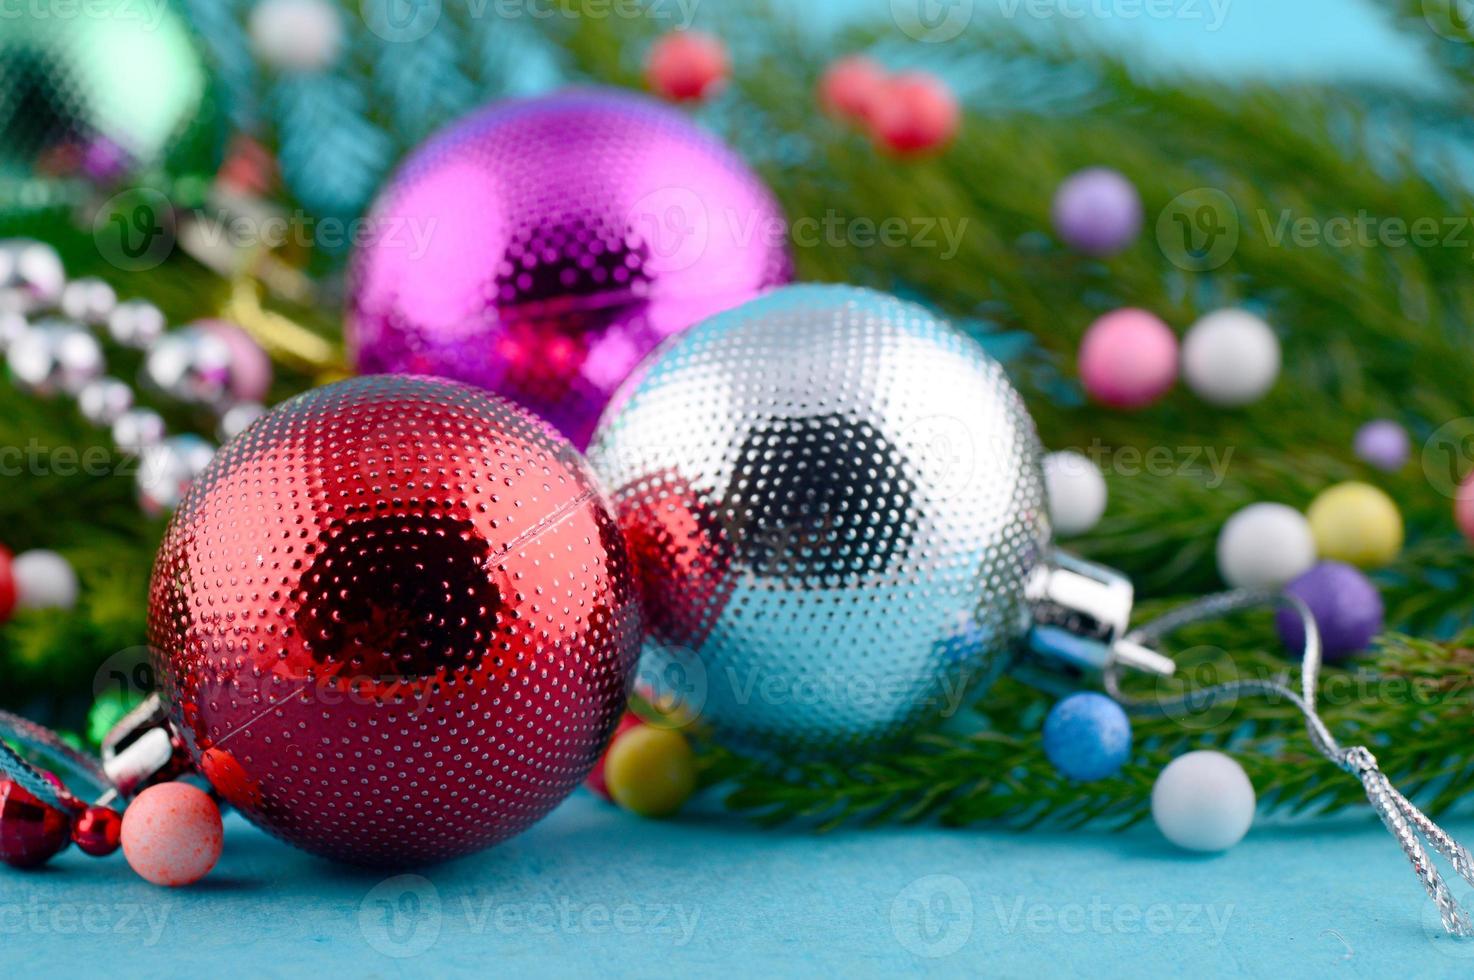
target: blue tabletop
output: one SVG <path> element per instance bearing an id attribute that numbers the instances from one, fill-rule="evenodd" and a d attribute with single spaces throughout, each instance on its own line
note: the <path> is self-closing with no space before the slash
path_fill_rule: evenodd
<path id="1" fill-rule="evenodd" d="M 247 968 L 257 975 L 408 976 L 438 975 L 591 976 L 813 975 L 822 972 L 1009 976 L 1298 975 L 1384 976 L 1393 970 L 1423 976 L 1468 976 L 1474 968 L 1474 944 L 1446 939 L 1398 847 L 1369 814 L 1276 829 L 1258 827 L 1233 852 L 1201 859 L 1172 851 L 1149 826 L 1127 834 L 953 831 L 930 828 L 845 831 L 828 835 L 766 830 L 719 816 L 665 823 L 645 822 L 581 793 L 523 836 L 475 857 L 397 877 L 337 866 L 289 849 L 231 815 L 222 862 L 207 882 L 188 890 L 162 891 L 136 878 L 119 857 L 98 861 L 71 851 L 41 873 L 0 872 L 0 930 L 11 976 L 40 976 L 60 964 L 91 963 L 117 976 L 204 976 Z M 1474 822 L 1463 820 L 1449 829 L 1474 839 Z"/>

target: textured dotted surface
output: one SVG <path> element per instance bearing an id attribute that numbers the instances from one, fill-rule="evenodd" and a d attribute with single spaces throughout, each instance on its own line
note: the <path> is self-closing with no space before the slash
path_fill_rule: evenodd
<path id="1" fill-rule="evenodd" d="M 1023 587 L 1050 540 L 1037 437 L 1021 398 L 978 344 L 918 306 L 867 290 L 838 286 L 790 286 L 702 323 L 674 342 L 617 397 L 590 447 L 590 461 L 609 487 L 641 575 L 651 631 L 639 677 L 663 695 L 678 695 L 718 737 L 743 749 L 825 752 L 879 740 L 956 703 L 962 684 L 985 686 L 1006 666 L 1029 621 Z"/>
<path id="2" fill-rule="evenodd" d="M 579 90 L 531 100 L 501 103 L 451 126 L 414 155 L 384 190 L 372 213 L 373 242 L 358 251 L 351 267 L 346 331 L 361 372 L 425 373 L 462 380 L 508 396 L 554 424 L 579 446 L 585 445 L 610 394 L 661 340 L 792 277 L 785 226 L 778 205 L 760 181 L 735 155 L 677 111 L 635 94 L 610 90 Z"/>
<path id="3" fill-rule="evenodd" d="M 412 376 L 377 376 L 344 382 L 298 396 L 262 418 L 220 452 L 177 510 L 161 548 L 152 583 L 149 629 L 163 684 L 202 770 L 221 793 L 263 828 L 316 854 L 363 863 L 396 864 L 450 858 L 508 838 L 544 815 L 584 779 L 621 714 L 641 632 L 634 577 L 614 519 L 578 453 L 543 424 L 493 396 L 457 384 Z"/>

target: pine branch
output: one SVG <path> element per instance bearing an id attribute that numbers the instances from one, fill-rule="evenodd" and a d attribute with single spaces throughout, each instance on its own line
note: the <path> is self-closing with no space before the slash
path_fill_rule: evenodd
<path id="1" fill-rule="evenodd" d="M 1039 825 L 1078 827 L 1091 822 L 1122 829 L 1148 817 L 1151 786 L 1162 766 L 1186 750 L 1208 747 L 1230 752 L 1244 765 L 1263 805 L 1271 811 L 1328 813 L 1366 803 L 1359 781 L 1344 777 L 1310 747 L 1299 711 L 1286 700 L 1216 701 L 1167 717 L 1134 719 L 1134 756 L 1119 776 L 1081 785 L 1061 776 L 1043 755 L 1040 727 L 1052 697 L 1016 681 L 1004 680 L 976 706 L 988 728 L 969 735 L 927 734 L 902 748 L 847 765 L 814 764 L 785 767 L 780 773 L 715 747 L 706 747 L 705 783 L 727 789 L 726 806 L 769 825 L 798 821 L 822 830 L 844 825 L 933 820 L 949 827 L 993 822 L 1022 829 Z M 1437 813 L 1454 804 L 1474 786 L 1474 758 L 1469 751 L 1474 690 L 1469 681 L 1474 654 L 1467 644 L 1472 635 L 1445 646 L 1389 634 L 1372 657 L 1354 669 L 1325 671 L 1322 681 L 1322 715 L 1342 745 L 1368 744 L 1394 783 Z M 1219 626 L 1185 631 L 1182 642 L 1190 646 L 1181 680 L 1155 689 L 1164 699 L 1184 689 L 1235 677 L 1288 678 L 1297 667 L 1264 651 L 1228 658 L 1218 644 L 1243 640 L 1247 630 Z"/>

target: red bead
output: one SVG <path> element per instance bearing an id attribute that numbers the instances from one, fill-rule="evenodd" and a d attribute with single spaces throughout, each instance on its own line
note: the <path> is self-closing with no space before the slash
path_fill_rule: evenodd
<path id="1" fill-rule="evenodd" d="M 624 715 L 592 771 L 586 780 L 585 785 L 596 794 L 607 801 L 612 801 L 604 776 L 605 764 L 609 750 L 622 734 L 631 729 L 639 726 L 642 722 L 638 716 L 631 712 Z"/>
<path id="2" fill-rule="evenodd" d="M 729 63 L 726 49 L 719 39 L 703 33 L 687 31 L 673 31 L 657 40 L 651 51 L 647 68 L 647 78 L 652 90 L 666 98 L 677 101 L 701 100 L 714 93 L 728 75 Z"/>
<path id="3" fill-rule="evenodd" d="M 17 783 L 7 779 L 0 779 L 0 860 L 14 867 L 24 869 L 39 867 L 69 846 L 70 821 L 68 815 L 43 803 Z"/>
<path id="4" fill-rule="evenodd" d="M 896 76 L 887 84 L 877 100 L 872 122 L 872 134 L 884 148 L 901 155 L 917 155 L 940 148 L 954 137 L 960 124 L 960 110 L 955 98 L 943 82 L 927 74 L 916 72 Z"/>
<path id="5" fill-rule="evenodd" d="M 4 622 L 9 618 L 15 607 L 17 596 L 12 564 L 13 557 L 10 551 L 0 545 L 0 623 Z"/>
<path id="6" fill-rule="evenodd" d="M 837 60 L 828 67 L 820 80 L 819 89 L 820 102 L 825 111 L 834 117 L 860 123 L 869 122 L 888 81 L 885 71 L 879 64 L 868 58 L 857 55 Z"/>
<path id="7" fill-rule="evenodd" d="M 88 808 L 77 820 L 72 829 L 72 839 L 83 852 L 96 857 L 104 857 L 116 852 L 121 842 L 122 817 L 115 811 L 107 806 L 94 806 Z"/>

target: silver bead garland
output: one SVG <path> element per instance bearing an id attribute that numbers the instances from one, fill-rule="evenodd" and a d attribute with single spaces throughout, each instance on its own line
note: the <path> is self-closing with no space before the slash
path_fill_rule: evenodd
<path id="1" fill-rule="evenodd" d="M 91 276 L 68 281 L 61 259 L 53 247 L 34 240 L 0 240 L 0 349 L 14 384 L 37 397 L 74 396 L 81 414 L 90 424 L 107 429 L 118 450 L 140 458 L 136 478 L 141 508 L 150 513 L 170 511 L 213 454 L 215 445 L 195 434 L 171 435 L 158 411 L 138 406 L 134 389 L 124 380 L 107 374 L 106 356 L 98 333 L 111 343 L 143 353 L 141 380 L 150 393 L 212 410 L 221 439 L 234 437 L 265 411 L 262 405 L 233 398 L 230 384 L 233 354 L 230 346 L 206 332 L 187 328 L 170 332 L 165 315 L 153 304 L 141 299 L 119 300 L 112 286 Z"/>

